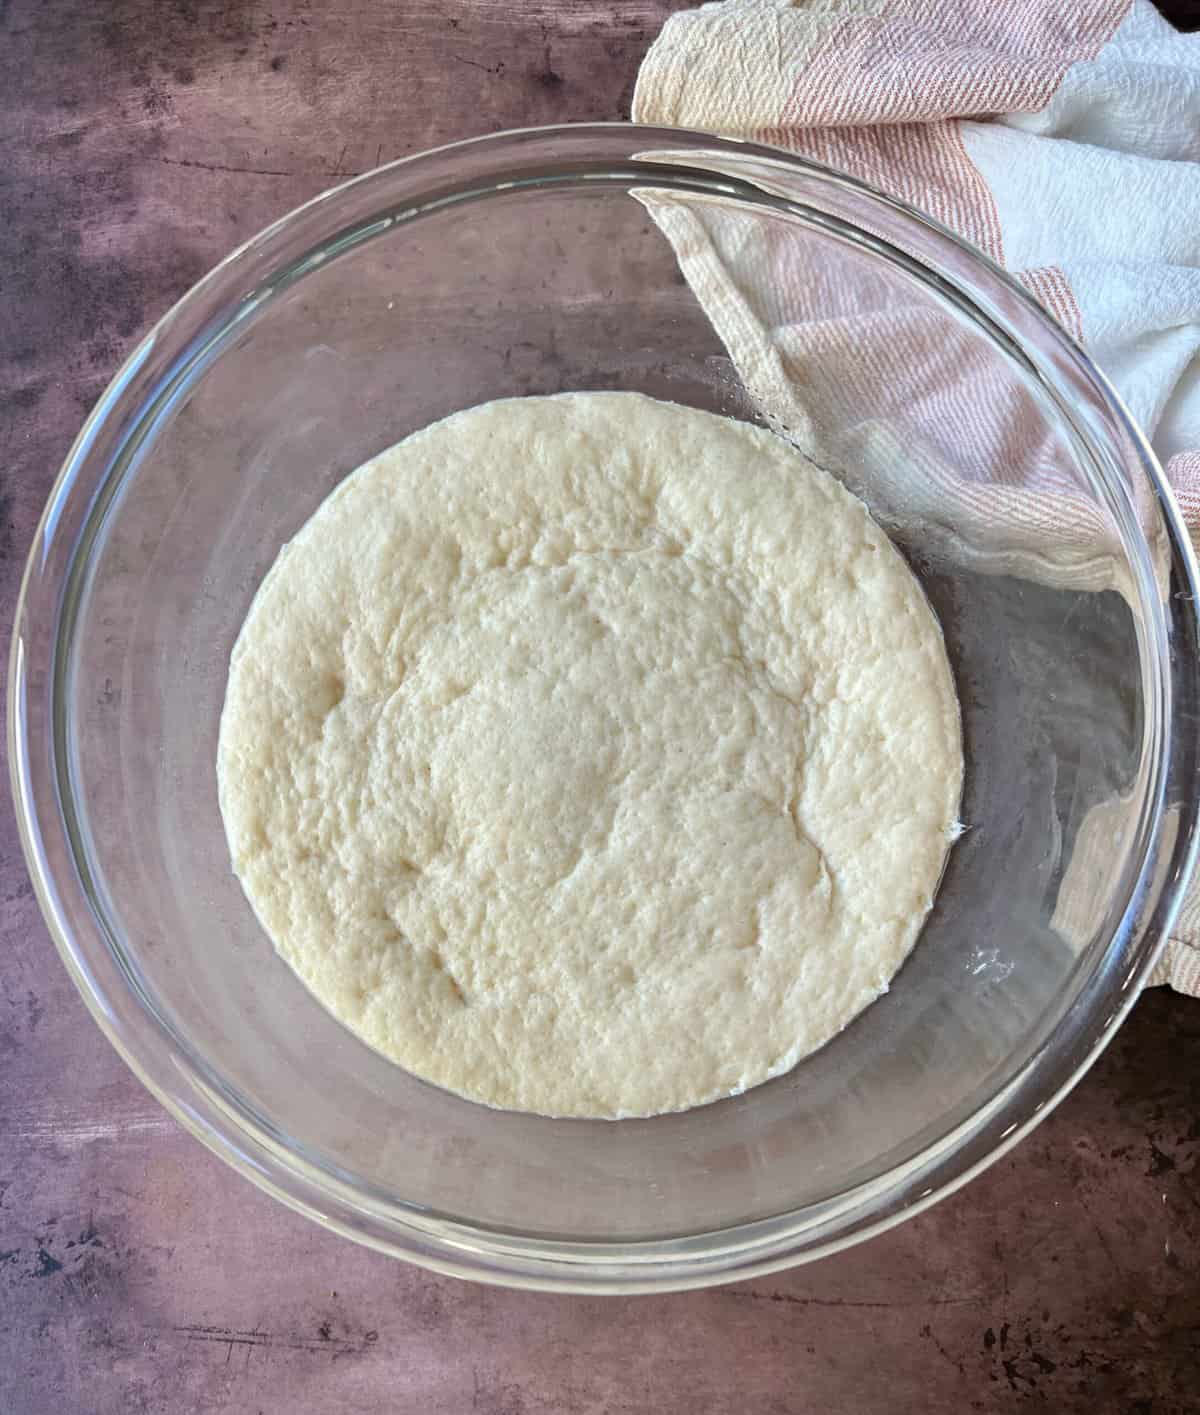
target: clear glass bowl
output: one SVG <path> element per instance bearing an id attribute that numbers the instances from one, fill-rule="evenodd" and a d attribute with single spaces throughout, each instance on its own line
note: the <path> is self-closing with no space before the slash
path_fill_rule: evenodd
<path id="1" fill-rule="evenodd" d="M 950 1191 L 1007 1148 L 1076 1082 L 1131 1006 L 1172 920 L 1194 851 L 1197 686 L 1195 580 L 1185 534 L 1153 457 L 1102 376 L 1012 280 L 932 221 L 840 175 L 769 150 L 678 131 L 604 125 L 503 134 L 414 157 L 348 183 L 291 214 L 238 251 L 188 294 L 141 344 L 94 409 L 55 486 L 31 554 L 16 622 L 9 697 L 12 774 L 28 861 L 51 933 L 95 1018 L 143 1081 L 206 1145 L 270 1192 L 338 1232 L 436 1269 L 509 1284 L 607 1292 L 699 1285 L 796 1263 L 874 1233 Z M 229 652 L 256 587 L 282 545 L 348 470 L 451 410 L 499 396 L 616 387 L 783 425 L 865 496 L 911 559 L 942 619 L 962 695 L 967 762 L 964 823 L 927 929 L 887 995 L 791 1074 L 734 1099 L 649 1121 L 561 1121 L 487 1110 L 419 1081 L 369 1050 L 329 1017 L 270 948 L 232 875 L 217 804 L 214 758 Z M 722 246 L 740 299 L 792 354 L 766 378 L 684 259 L 685 227 Z M 916 320 L 939 352 L 938 397 L 901 397 L 912 351 L 896 321 Z M 1012 467 L 1035 447 L 1035 470 Z"/>

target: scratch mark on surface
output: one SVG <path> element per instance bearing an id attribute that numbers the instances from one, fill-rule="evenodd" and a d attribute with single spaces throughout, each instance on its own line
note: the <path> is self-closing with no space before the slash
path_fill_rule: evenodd
<path id="1" fill-rule="evenodd" d="M 977 1304 L 985 1300 L 981 1295 L 969 1295 L 933 1298 L 922 1302 L 805 1297 L 778 1291 L 736 1290 L 726 1290 L 721 1294 L 728 1298 L 772 1302 L 806 1307 L 864 1309 L 912 1308 L 918 1306 L 935 1307 L 969 1305 Z"/>
<path id="2" fill-rule="evenodd" d="M 334 1359 L 343 1356 L 363 1353 L 378 1342 L 377 1331 L 367 1331 L 359 1338 L 338 1337 L 322 1332 L 314 1338 L 294 1333 L 276 1334 L 256 1327 L 248 1330 L 203 1324 L 187 1324 L 171 1326 L 168 1331 L 190 1343 L 207 1344 L 225 1348 L 225 1365 L 231 1362 L 235 1348 L 244 1349 L 243 1370 L 255 1348 L 265 1351 L 296 1351 L 325 1354 Z"/>
<path id="3" fill-rule="evenodd" d="M 14 1118 L 6 1134 L 18 1141 L 24 1140 L 37 1145 L 52 1145 L 61 1149 L 76 1150 L 94 1142 L 137 1139 L 178 1133 L 178 1125 L 165 1111 L 156 1110 L 151 1112 L 131 1113 L 104 1118 L 88 1118 L 68 1114 L 20 1115 Z"/>
<path id="4" fill-rule="evenodd" d="M 455 54 L 450 54 L 448 57 L 460 63 L 480 70 L 490 75 L 498 76 L 503 74 L 505 67 L 503 61 L 499 61 L 493 66 Z"/>
<path id="5" fill-rule="evenodd" d="M 932 1342 L 935 1348 L 945 1361 L 954 1367 L 961 1375 L 965 1375 L 965 1368 L 963 1363 L 954 1359 L 933 1332 L 930 1326 L 926 1324 L 920 1328 L 920 1335 Z"/>
<path id="6" fill-rule="evenodd" d="M 272 177 L 307 178 L 318 180 L 322 174 L 300 172 L 287 169 L 274 169 L 206 162 L 198 160 L 162 157 L 156 159 L 160 164 L 223 173 L 267 176 Z"/>
<path id="7" fill-rule="evenodd" d="M 1088 1219 L 1099 1243 L 1117 1277 L 1124 1281 L 1126 1275 L 1121 1265 L 1102 1225 L 1096 1217 L 1084 1196 L 1083 1192 L 1079 1189 L 1077 1196 L 1079 1205 Z"/>

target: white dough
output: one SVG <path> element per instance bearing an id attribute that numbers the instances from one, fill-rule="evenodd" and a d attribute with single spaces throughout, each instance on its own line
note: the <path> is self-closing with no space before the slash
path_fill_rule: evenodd
<path id="1" fill-rule="evenodd" d="M 237 875 L 271 940 L 316 996 L 363 1040 L 421 1077 L 490 1105 L 561 1116 L 624 1117 L 676 1110 L 726 1096 L 789 1070 L 887 989 L 929 911 L 954 825 L 963 772 L 957 699 L 938 624 L 908 566 L 853 495 L 771 432 L 627 392 L 496 401 L 449 417 L 386 451 L 343 481 L 283 551 L 257 594 L 233 653 L 218 750 L 219 798 Z"/>

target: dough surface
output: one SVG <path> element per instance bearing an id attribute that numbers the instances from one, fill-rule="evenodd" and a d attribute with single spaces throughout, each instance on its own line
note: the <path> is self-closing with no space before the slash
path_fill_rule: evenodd
<path id="1" fill-rule="evenodd" d="M 369 1044 L 422 1078 L 491 1105 L 561 1116 L 624 1117 L 681 1109 L 734 1093 L 791 1069 L 882 993 L 912 946 L 932 901 L 953 829 L 963 774 L 958 704 L 939 626 L 911 571 L 860 502 L 772 432 L 628 392 L 501 400 L 453 415 L 384 452 L 343 481 L 284 549 L 258 591 L 232 655 L 217 758 L 220 802 L 236 874 L 273 944 L 322 1003 Z"/>

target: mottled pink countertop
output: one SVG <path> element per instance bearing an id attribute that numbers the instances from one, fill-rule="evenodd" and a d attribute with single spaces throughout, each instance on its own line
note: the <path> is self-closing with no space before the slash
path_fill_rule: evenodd
<path id="1" fill-rule="evenodd" d="M 227 1412 L 231 1415 L 483 1412 L 487 1415 L 665 1415 L 1004 1411 L 1028 1402 L 1051 1411 L 1161 1415 L 1200 1408 L 1200 1004 L 1159 991 L 1143 998 L 1115 1044 L 1073 1096 L 1017 1151 L 935 1210 L 842 1257 L 744 1286 L 663 1298 L 581 1299 L 513 1294 L 433 1277 L 333 1238 L 255 1191 L 179 1130 L 129 1073 L 89 1020 L 52 948 L 32 898 L 7 800 L 0 820 L 0 1415 Z M 539 122 L 626 117 L 639 58 L 674 0 L 22 0 L 0 0 L 0 583 L 6 630 L 37 515 L 77 426 L 137 334 L 229 248 L 342 175 L 462 135 Z"/>

